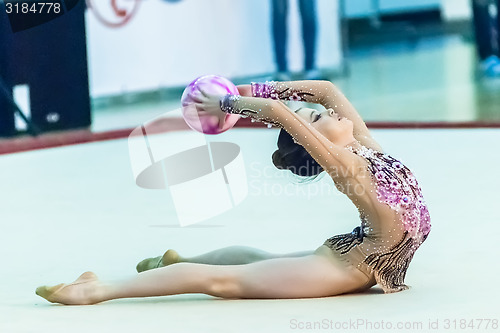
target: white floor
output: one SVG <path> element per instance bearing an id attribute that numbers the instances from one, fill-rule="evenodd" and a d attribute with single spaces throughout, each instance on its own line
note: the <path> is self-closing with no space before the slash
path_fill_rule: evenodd
<path id="1" fill-rule="evenodd" d="M 343 325 L 345 331 L 382 331 L 390 325 L 394 331 L 449 332 L 495 331 L 491 321 L 487 330 L 485 320 L 477 330 L 480 319 L 500 319 L 499 305 L 500 289 L 498 282 L 500 249 L 496 237 L 499 225 L 500 186 L 498 145 L 500 130 L 378 130 L 373 132 L 386 151 L 405 162 L 417 175 L 430 209 L 433 226 L 430 236 L 417 253 L 405 279 L 412 289 L 400 293 L 384 295 L 376 287 L 369 293 L 316 299 L 284 300 L 223 300 L 199 294 L 110 301 L 91 306 L 63 306 L 50 304 L 33 293 L 38 285 L 73 281 L 83 271 L 92 270 L 106 281 L 134 276 L 136 263 L 145 257 L 162 254 L 166 248 L 173 248 L 185 255 L 192 255 L 234 244 L 253 246 L 276 252 L 290 252 L 316 248 L 331 235 L 351 231 L 358 223 L 356 210 L 347 200 L 328 188 L 328 178 L 301 188 L 286 184 L 292 179 L 271 167 L 270 156 L 275 146 L 277 130 L 234 129 L 219 137 L 241 146 L 247 169 L 249 196 L 238 207 L 206 222 L 188 227 L 179 227 L 168 191 L 146 190 L 136 187 L 131 172 L 126 139 L 0 156 L 1 212 L 0 252 L 2 256 L 2 282 L 0 286 L 0 332 L 207 332 L 254 332 L 341 331 L 337 325 Z M 395 329 L 398 324 L 417 325 L 415 329 Z M 306 329 L 315 322 L 317 329 Z M 279 193 L 289 185 L 287 194 Z"/>

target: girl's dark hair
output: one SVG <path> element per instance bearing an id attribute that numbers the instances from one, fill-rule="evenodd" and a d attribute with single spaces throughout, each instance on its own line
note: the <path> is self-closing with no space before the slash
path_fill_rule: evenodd
<path id="1" fill-rule="evenodd" d="M 323 170 L 321 166 L 313 159 L 303 146 L 294 142 L 293 138 L 285 130 L 281 129 L 277 144 L 278 148 L 272 155 L 273 164 L 279 169 L 289 170 L 294 174 L 305 177 L 310 177 L 319 175 Z"/>

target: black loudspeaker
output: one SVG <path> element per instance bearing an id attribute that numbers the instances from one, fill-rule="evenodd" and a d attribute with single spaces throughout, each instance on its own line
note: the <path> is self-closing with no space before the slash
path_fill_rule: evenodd
<path id="1" fill-rule="evenodd" d="M 7 1 L 0 1 L 0 136 L 6 137 L 18 134 L 14 120 L 15 107 L 13 103 L 13 88 L 18 85 L 27 85 L 29 89 L 29 96 L 30 114 L 28 118 L 38 130 L 42 132 L 82 128 L 88 128 L 91 123 L 90 100 L 89 91 L 85 24 L 85 0 L 78 1 L 72 0 L 70 5 L 60 1 L 53 1 L 60 3 L 64 13 L 49 21 L 17 31 L 14 23 L 7 13 Z M 23 23 L 27 21 L 17 21 Z"/>

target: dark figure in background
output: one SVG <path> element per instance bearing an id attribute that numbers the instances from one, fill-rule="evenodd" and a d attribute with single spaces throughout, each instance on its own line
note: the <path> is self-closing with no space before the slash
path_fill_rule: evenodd
<path id="1" fill-rule="evenodd" d="M 275 79 L 279 81 L 285 81 L 290 80 L 290 75 L 288 71 L 287 52 L 288 31 L 287 24 L 289 0 L 272 0 L 272 28 L 275 57 L 278 72 Z M 316 55 L 316 42 L 317 30 L 316 7 L 316 0 L 298 0 L 298 4 L 302 23 L 302 37 L 305 56 L 304 69 L 305 70 L 304 79 L 320 79 L 320 74 L 315 65 Z"/>
<path id="2" fill-rule="evenodd" d="M 500 29 L 500 22 L 498 12 L 500 5 L 500 0 L 472 0 L 473 18 L 477 50 L 480 60 L 480 70 L 487 76 L 500 77 L 500 37 L 499 33 Z"/>

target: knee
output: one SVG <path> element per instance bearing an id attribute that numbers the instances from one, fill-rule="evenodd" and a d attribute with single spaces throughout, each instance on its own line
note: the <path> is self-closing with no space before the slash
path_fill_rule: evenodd
<path id="1" fill-rule="evenodd" d="M 227 298 L 242 298 L 243 294 L 242 290 L 241 281 L 237 273 L 231 273 L 226 273 L 216 276 L 212 278 L 208 285 L 208 289 L 207 294 L 218 297 Z"/>

